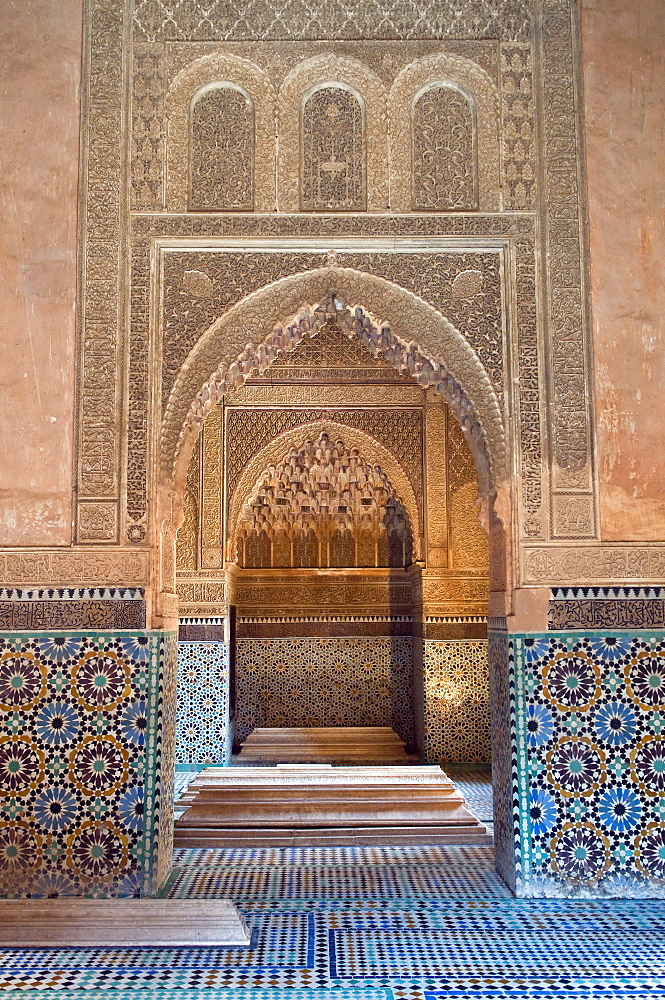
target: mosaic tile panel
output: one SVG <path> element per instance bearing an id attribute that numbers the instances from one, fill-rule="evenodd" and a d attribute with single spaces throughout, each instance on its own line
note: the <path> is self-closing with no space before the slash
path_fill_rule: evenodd
<path id="1" fill-rule="evenodd" d="M 488 638 L 488 658 L 490 690 L 490 710 L 492 734 L 492 780 L 494 792 L 494 836 L 497 870 L 510 888 L 515 890 L 521 855 L 518 825 L 516 821 L 517 811 L 517 757 L 515 737 L 514 658 L 513 647 L 507 633 L 500 631 L 490 632 Z"/>
<path id="2" fill-rule="evenodd" d="M 427 762 L 444 764 L 450 762 L 487 763 L 491 758 L 487 640 L 426 640 L 423 644 L 424 649 L 423 660 L 425 700 L 425 752 Z"/>
<path id="3" fill-rule="evenodd" d="M 515 658 L 516 731 L 519 788 L 518 798 L 522 871 L 517 887 L 519 895 L 595 895 L 665 897 L 665 632 L 626 633 L 617 631 L 512 636 Z"/>
<path id="4" fill-rule="evenodd" d="M 229 715 L 229 665 L 228 646 L 225 642 L 179 641 L 178 646 L 178 672 L 175 761 L 178 769 L 196 768 L 211 764 L 224 765 L 230 763 L 231 743 L 231 727 Z"/>
<path id="5" fill-rule="evenodd" d="M 391 726 L 408 745 L 413 741 L 411 697 L 412 643 L 408 637 L 357 637 L 353 638 L 293 638 L 266 640 L 238 640 L 236 650 L 237 704 L 237 739 L 242 742 L 256 726 L 278 727 L 337 726 Z"/>
<path id="6" fill-rule="evenodd" d="M 169 730 L 169 678 L 173 661 L 173 638 L 160 632 L 31 633 L 0 637 L 0 894 L 5 895 L 137 895 L 155 890 L 157 881 L 166 875 L 172 787 L 161 780 L 160 767 L 168 774 L 172 754 L 161 733 Z"/>

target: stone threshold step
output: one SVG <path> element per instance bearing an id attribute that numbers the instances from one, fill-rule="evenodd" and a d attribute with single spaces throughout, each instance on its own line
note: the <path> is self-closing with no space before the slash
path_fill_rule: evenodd
<path id="1" fill-rule="evenodd" d="M 65 897 L 56 899 L 28 899 L 0 900 L 0 947 L 125 947 L 186 946 L 248 948 L 251 943 L 251 933 L 244 919 L 230 900 L 130 899 L 90 899 Z"/>
<path id="2" fill-rule="evenodd" d="M 444 830 L 424 827 L 330 828 L 317 828 L 286 830 L 281 828 L 257 830 L 253 828 L 198 828 L 176 829 L 174 843 L 175 848 L 209 848 L 306 847 L 383 846 L 492 846 L 493 836 L 483 826 L 468 826 Z"/>

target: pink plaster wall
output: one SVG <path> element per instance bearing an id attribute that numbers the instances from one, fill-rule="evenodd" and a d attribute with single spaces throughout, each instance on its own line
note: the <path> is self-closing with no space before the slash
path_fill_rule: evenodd
<path id="1" fill-rule="evenodd" d="M 665 0 L 582 0 L 582 30 L 589 196 L 592 306 L 602 537 L 607 540 L 665 540 Z"/>
<path id="2" fill-rule="evenodd" d="M 0 546 L 69 544 L 71 532 L 72 457 L 74 393 L 77 199 L 82 5 L 80 0 L 2 0 L 0 7 L 0 443 Z"/>

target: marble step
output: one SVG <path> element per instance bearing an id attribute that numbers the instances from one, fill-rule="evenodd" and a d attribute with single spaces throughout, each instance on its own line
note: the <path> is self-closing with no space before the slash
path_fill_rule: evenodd
<path id="1" fill-rule="evenodd" d="M 407 764 L 416 759 L 406 752 L 404 743 L 390 727 L 334 727 L 270 728 L 255 728 L 241 746 L 240 759 L 271 763 L 299 762 L 304 763 L 378 763 Z"/>
<path id="2" fill-rule="evenodd" d="M 452 828 L 416 826 L 410 827 L 403 826 L 328 828 L 299 828 L 295 829 L 269 828 L 181 828 L 176 825 L 174 840 L 174 848 L 219 848 L 223 849 L 279 847 L 412 846 L 492 846 L 493 836 L 479 823 L 470 825 Z"/>
<path id="3" fill-rule="evenodd" d="M 228 785 L 222 788 L 201 790 L 177 823 L 180 828 L 188 826 L 260 827 L 266 825 L 278 827 L 415 825 L 466 825 L 473 822 L 473 817 L 464 806 L 464 798 L 452 792 L 442 794 L 440 790 L 412 786 L 405 790 L 404 786 L 368 786 L 363 789 L 323 786 L 256 787 Z"/>
<path id="4" fill-rule="evenodd" d="M 232 901 L 220 899 L 108 899 L 60 898 L 0 900 L 0 947 L 77 947 L 226 946 L 249 948 L 252 934 Z"/>
<path id="5" fill-rule="evenodd" d="M 190 784 L 178 800 L 178 808 L 192 803 L 200 790 L 232 786 L 300 786 L 304 785 L 347 786 L 379 785 L 398 782 L 402 785 L 434 785 L 454 791 L 454 785 L 442 769 L 435 765 L 379 766 L 356 766 L 334 767 L 330 765 L 307 764 L 303 765 L 278 765 L 267 767 L 212 767 L 204 769 Z"/>

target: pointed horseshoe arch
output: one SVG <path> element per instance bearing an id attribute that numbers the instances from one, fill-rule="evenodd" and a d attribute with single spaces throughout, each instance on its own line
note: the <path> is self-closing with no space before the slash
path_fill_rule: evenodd
<path id="1" fill-rule="evenodd" d="M 166 484 L 184 481 L 189 455 L 206 415 L 227 389 L 245 381 L 238 361 L 253 355 L 258 363 L 261 347 L 269 342 L 275 330 L 285 331 L 291 318 L 290 347 L 294 347 L 305 333 L 292 325 L 306 304 L 321 302 L 334 288 L 336 296 L 351 308 L 345 310 L 352 320 L 354 307 L 364 316 L 379 317 L 374 325 L 376 348 L 391 358 L 408 354 L 415 362 L 414 373 L 422 385 L 436 385 L 462 424 L 476 464 L 481 490 L 486 493 L 506 479 L 506 442 L 500 404 L 483 365 L 466 339 L 440 312 L 413 293 L 382 278 L 350 268 L 332 266 L 292 275 L 251 293 L 225 313 L 202 336 L 182 366 L 166 406 L 161 435 L 161 471 Z"/>

